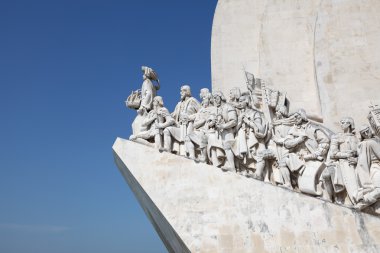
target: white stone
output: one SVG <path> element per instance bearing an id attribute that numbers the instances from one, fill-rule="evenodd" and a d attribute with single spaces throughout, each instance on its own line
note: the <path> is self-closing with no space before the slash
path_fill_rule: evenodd
<path id="1" fill-rule="evenodd" d="M 323 119 L 327 126 L 334 130 L 340 129 L 338 123 L 340 118 L 347 115 L 352 116 L 358 124 L 365 123 L 368 107 L 371 101 L 379 101 L 380 87 L 380 0 L 346 0 L 332 1 L 310 0 L 306 1 L 294 0 L 219 0 L 215 13 L 212 32 L 211 58 L 212 62 L 212 88 L 221 90 L 226 94 L 234 86 L 245 88 L 244 69 L 269 82 L 272 87 L 287 93 L 293 112 L 298 108 L 304 108 L 313 119 Z"/>
<path id="2" fill-rule="evenodd" d="M 167 153 L 160 153 L 156 149 L 118 138 L 113 146 L 115 162 L 169 251 L 174 252 L 336 252 L 380 252 L 380 218 L 364 213 L 360 213 L 353 210 L 252 179 L 246 178 L 235 173 L 223 172 L 218 168 L 204 164 L 198 164 L 191 160 Z"/>

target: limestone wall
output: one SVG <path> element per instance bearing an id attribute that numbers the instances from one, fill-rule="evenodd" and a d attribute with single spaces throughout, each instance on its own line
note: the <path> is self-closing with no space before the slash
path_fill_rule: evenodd
<path id="1" fill-rule="evenodd" d="M 155 149 L 118 138 L 113 147 L 116 164 L 139 201 L 145 212 L 170 252 L 216 252 L 221 253 L 276 252 L 380 252 L 380 218 L 346 208 L 253 179 L 246 178 L 235 173 L 223 172 L 219 169 L 205 164 L 198 164 L 191 160 L 167 153 L 160 153 Z"/>
<path id="2" fill-rule="evenodd" d="M 322 118 L 328 127 L 338 130 L 336 122 L 343 116 L 352 116 L 358 124 L 366 123 L 366 113 L 371 101 L 380 102 L 380 0 L 336 0 L 332 1 L 314 0 L 219 0 L 215 13 L 212 34 L 211 58 L 212 62 L 212 87 L 227 93 L 232 86 L 245 87 L 244 69 L 268 81 L 272 87 L 286 92 L 291 102 L 291 110 L 304 107 L 309 115 L 315 118 Z"/>

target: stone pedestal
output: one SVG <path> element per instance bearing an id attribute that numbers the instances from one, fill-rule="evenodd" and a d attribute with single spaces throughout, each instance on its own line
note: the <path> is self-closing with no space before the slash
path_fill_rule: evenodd
<path id="1" fill-rule="evenodd" d="M 159 235 L 170 252 L 224 252 L 228 253 L 239 252 L 359 252 L 380 252 L 380 218 L 353 210 L 256 180 L 246 178 L 235 173 L 223 172 L 218 168 L 204 164 L 198 164 L 191 160 L 168 153 L 161 153 L 153 148 L 118 138 L 113 146 L 115 162 Z"/>

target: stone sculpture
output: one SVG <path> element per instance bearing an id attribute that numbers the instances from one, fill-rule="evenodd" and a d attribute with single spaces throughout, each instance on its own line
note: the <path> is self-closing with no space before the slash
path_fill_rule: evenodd
<path id="1" fill-rule="evenodd" d="M 211 92 L 210 94 L 208 90 L 202 89 L 200 95 L 202 99 L 202 107 L 195 115 L 193 126 L 194 131 L 188 134 L 185 138 L 186 151 L 190 159 L 196 160 L 195 151 L 196 145 L 199 149 L 201 154 L 199 159 L 202 163 L 207 161 L 207 152 L 206 150 L 208 142 L 208 135 L 210 131 L 210 125 L 208 121 L 211 114 L 216 115 L 215 107 L 211 104 L 213 103 Z"/>
<path id="2" fill-rule="evenodd" d="M 358 163 L 356 168 L 359 182 L 359 189 L 357 195 L 357 199 L 362 201 L 357 204 L 360 209 L 366 208 L 365 207 L 375 203 L 380 197 L 380 139 L 378 136 L 374 136 L 372 131 L 369 126 L 363 126 L 360 130 L 362 141 L 359 145 L 358 152 Z"/>
<path id="3" fill-rule="evenodd" d="M 193 127 L 195 118 L 195 114 L 199 111 L 200 107 L 199 103 L 191 94 L 191 90 L 189 85 L 183 85 L 180 90 L 181 100 L 176 106 L 174 111 L 172 115 L 175 120 L 175 125 L 168 127 L 164 129 L 164 146 L 163 151 L 171 152 L 173 151 L 181 155 L 185 155 L 184 146 L 185 137 L 189 134 L 193 132 Z M 175 142 L 175 145 L 172 143 Z"/>
<path id="4" fill-rule="evenodd" d="M 144 66 L 142 66 L 143 76 L 143 83 L 141 89 L 141 104 L 139 109 L 142 110 L 150 111 L 152 108 L 153 104 L 153 99 L 156 95 L 157 90 L 159 90 L 160 86 L 158 76 L 156 72 L 152 69 L 148 67 Z M 157 81 L 157 86 L 153 85 L 153 81 Z"/>
<path id="5" fill-rule="evenodd" d="M 210 135 L 208 141 L 214 145 L 218 147 L 223 147 L 225 154 L 225 159 L 224 163 L 223 170 L 228 171 L 235 171 L 235 158 L 233 153 L 232 148 L 234 142 L 235 134 L 235 127 L 238 122 L 237 113 L 234 107 L 226 102 L 226 100 L 222 92 L 217 91 L 213 93 L 214 102 L 217 110 L 216 115 L 216 123 L 215 127 L 217 131 L 217 135 Z M 213 149 L 211 153 L 213 164 L 217 163 L 217 166 L 220 166 L 223 162 Z M 216 158 L 218 160 L 216 163 Z"/>
<path id="6" fill-rule="evenodd" d="M 317 196 L 336 203 L 359 209 L 372 208 L 375 213 L 380 213 L 380 145 L 380 137 L 373 134 L 380 134 L 380 110 L 378 106 L 372 106 L 368 118 L 371 127 L 365 126 L 360 129 L 361 143 L 356 136 L 354 120 L 350 117 L 343 118 L 340 122 L 342 132 L 334 133 L 321 124 L 309 119 L 305 111 L 301 109 L 289 115 L 289 101 L 282 92 L 266 87 L 265 82 L 247 72 L 246 92 L 236 88 L 231 89 L 228 102 L 221 90 L 211 93 L 206 87 L 200 90 L 201 105 L 191 94 L 190 85 L 182 85 L 180 93 L 182 98 L 171 115 L 164 105 L 162 97 L 156 95 L 156 90 L 160 87 L 153 85 L 152 81 L 158 81 L 157 75 L 151 68 L 143 67 L 144 81 L 140 96 L 141 104 L 138 109 L 130 140 L 153 146 L 161 151 L 171 152 L 196 161 L 210 164 L 229 172 L 236 172 L 246 177 L 262 180 L 313 196 Z"/>
<path id="7" fill-rule="evenodd" d="M 130 135 L 130 140 L 135 140 L 139 138 L 146 140 L 150 140 L 154 137 L 155 147 L 159 149 L 162 148 L 162 144 L 163 130 L 169 126 L 173 125 L 175 123 L 168 110 L 164 106 L 163 100 L 161 96 L 157 96 L 153 98 L 153 109 L 148 113 L 143 122 L 142 126 L 148 130 L 142 131 L 135 135 Z"/>
<path id="8" fill-rule="evenodd" d="M 354 205 L 357 201 L 356 196 L 358 189 L 358 183 L 356 177 L 355 169 L 357 162 L 357 156 L 358 140 L 355 134 L 355 129 L 354 120 L 350 117 L 345 117 L 340 122 L 341 128 L 343 132 L 333 135 L 331 139 L 331 145 L 329 155 L 330 161 L 329 165 L 322 174 L 322 179 L 325 191 L 329 200 L 342 204 Z M 346 198 L 348 195 L 348 201 Z"/>

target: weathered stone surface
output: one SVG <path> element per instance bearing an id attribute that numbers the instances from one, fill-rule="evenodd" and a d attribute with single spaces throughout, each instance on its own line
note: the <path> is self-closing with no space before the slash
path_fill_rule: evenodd
<path id="1" fill-rule="evenodd" d="M 203 164 L 198 164 L 191 160 L 167 153 L 161 153 L 152 148 L 118 138 L 113 146 L 115 161 L 126 180 L 169 251 L 174 252 L 260 252 L 380 252 L 380 219 L 376 217 L 291 191 L 229 172 L 224 173 L 215 167 Z"/>
<path id="2" fill-rule="evenodd" d="M 380 24 L 378 14 L 380 10 L 380 0 L 350 0 L 330 1 L 312 0 L 308 1 L 292 0 L 219 0 L 214 17 L 211 54 L 212 66 L 212 89 L 221 89 L 226 95 L 233 86 L 245 88 L 244 69 L 268 81 L 271 86 L 287 93 L 293 109 L 304 108 L 312 118 L 322 118 L 327 126 L 335 130 L 339 129 L 337 123 L 342 116 L 351 115 L 358 124 L 366 122 L 366 112 L 371 101 L 378 101 L 380 92 Z"/>

